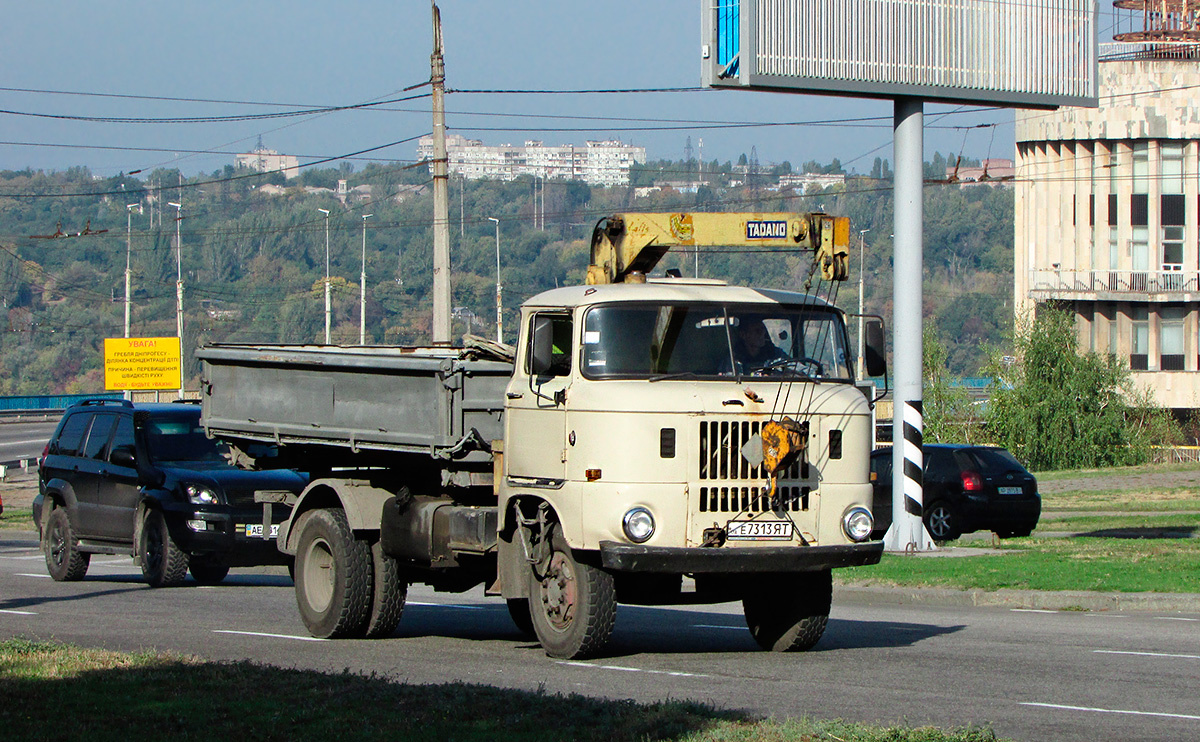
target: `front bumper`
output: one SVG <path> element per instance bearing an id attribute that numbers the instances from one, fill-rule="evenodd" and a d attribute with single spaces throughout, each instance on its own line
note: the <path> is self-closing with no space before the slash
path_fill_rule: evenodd
<path id="1" fill-rule="evenodd" d="M 184 551 L 195 556 L 208 556 L 228 566 L 252 566 L 287 563 L 288 557 L 278 550 L 275 539 L 246 535 L 246 525 L 262 525 L 262 511 L 251 508 L 232 508 L 226 507 L 198 508 L 182 505 L 175 508 L 164 508 L 172 535 Z M 276 525 L 280 524 L 288 514 L 278 507 L 271 520 Z M 188 526 L 189 521 L 202 521 L 206 527 L 201 531 Z"/>
<path id="2" fill-rule="evenodd" d="M 880 561 L 883 550 L 883 542 L 825 546 L 791 546 L 746 548 L 714 547 L 690 547 L 684 548 L 652 547 L 605 541 L 600 544 L 601 563 L 605 569 L 621 572 L 692 574 L 741 574 L 806 572 L 875 564 Z"/>

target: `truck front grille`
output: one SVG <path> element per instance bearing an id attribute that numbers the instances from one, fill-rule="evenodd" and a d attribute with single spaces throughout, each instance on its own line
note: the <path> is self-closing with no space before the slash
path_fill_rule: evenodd
<path id="1" fill-rule="evenodd" d="M 740 513 L 774 512 L 785 511 L 796 512 L 807 511 L 809 507 L 809 487 L 779 485 L 775 498 L 768 497 L 769 487 L 722 486 L 700 487 L 699 512 Z"/>
<path id="2" fill-rule="evenodd" d="M 760 433 L 761 421 L 757 420 L 738 421 L 700 421 L 699 426 L 699 480 L 763 480 L 767 478 L 761 466 L 752 466 L 741 453 L 742 447 Z M 804 479 L 808 463 L 798 461 L 779 475 L 781 479 Z"/>
<path id="3" fill-rule="evenodd" d="M 772 511 L 807 511 L 809 506 L 809 487 L 780 482 L 774 501 L 768 496 L 769 486 L 764 486 L 768 477 L 762 466 L 752 466 L 742 454 L 742 448 L 760 433 L 762 420 L 743 420 L 739 421 L 700 421 L 699 426 L 699 446 L 698 479 L 709 484 L 699 488 L 699 512 L 748 513 Z M 779 480 L 803 481 L 807 473 L 807 462 L 798 461 L 780 474 Z"/>

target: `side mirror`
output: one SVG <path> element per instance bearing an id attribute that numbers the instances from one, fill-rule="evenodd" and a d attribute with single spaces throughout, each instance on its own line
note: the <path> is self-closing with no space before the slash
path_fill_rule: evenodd
<path id="1" fill-rule="evenodd" d="M 532 344 L 530 358 L 530 371 L 532 376 L 543 376 L 550 375 L 553 363 L 553 321 L 551 317 L 539 316 L 534 319 L 532 338 Z"/>
<path id="2" fill-rule="evenodd" d="M 136 455 L 133 447 L 129 445 L 121 445 L 112 450 L 109 457 L 109 462 L 114 465 L 132 469 L 137 468 Z"/>
<path id="3" fill-rule="evenodd" d="M 878 318 L 867 318 L 864 325 L 865 342 L 864 347 L 866 374 L 872 377 L 882 376 L 886 374 L 886 343 L 884 333 L 883 321 Z"/>

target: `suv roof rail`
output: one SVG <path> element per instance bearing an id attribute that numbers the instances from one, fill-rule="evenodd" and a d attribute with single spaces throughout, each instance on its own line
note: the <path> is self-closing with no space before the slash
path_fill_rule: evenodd
<path id="1" fill-rule="evenodd" d="M 94 399 L 88 399 L 77 402 L 71 406 L 93 406 L 114 405 L 133 408 L 133 402 L 123 399 L 101 398 Z"/>

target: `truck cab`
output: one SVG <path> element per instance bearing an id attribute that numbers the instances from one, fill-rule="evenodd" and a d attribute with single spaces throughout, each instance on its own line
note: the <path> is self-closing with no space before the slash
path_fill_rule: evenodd
<path id="1" fill-rule="evenodd" d="M 675 602 L 746 597 L 731 585 L 759 573 L 777 574 L 782 584 L 801 582 L 827 614 L 829 568 L 879 561 L 879 543 L 867 543 L 872 527 L 868 456 L 872 438 L 870 402 L 856 386 L 843 313 L 820 298 L 799 293 L 731 287 L 718 282 L 664 279 L 557 289 L 535 296 L 524 305 L 514 371 L 505 395 L 503 476 L 497 484 L 501 517 L 500 565 L 505 597 L 529 600 L 534 616 L 561 597 L 552 580 L 523 580 L 526 559 L 506 558 L 506 548 L 533 555 L 551 530 L 577 560 L 573 573 L 590 561 L 610 574 L 622 602 Z M 790 421 L 798 451 L 771 468 L 769 425 Z M 692 577 L 698 593 L 682 594 L 682 576 Z M 784 638 L 763 633 L 772 648 Z"/>

